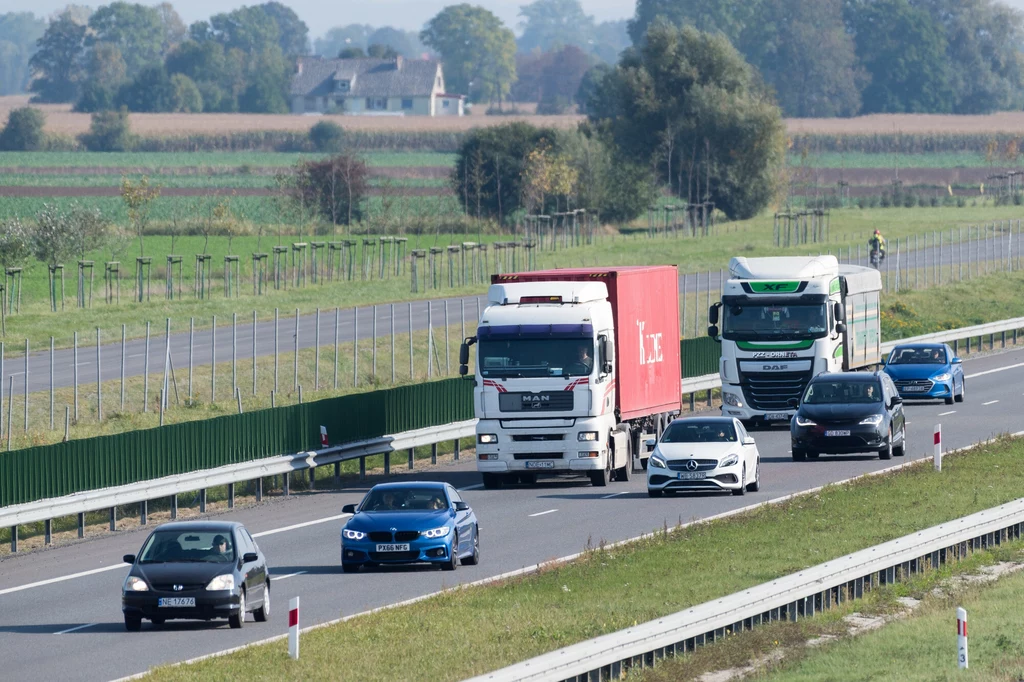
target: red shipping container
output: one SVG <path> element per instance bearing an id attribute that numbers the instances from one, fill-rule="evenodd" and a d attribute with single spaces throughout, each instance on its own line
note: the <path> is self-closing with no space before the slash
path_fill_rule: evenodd
<path id="1" fill-rule="evenodd" d="M 564 269 L 492 275 L 492 284 L 520 282 L 569 281 L 600 281 L 606 283 L 616 331 L 615 346 L 617 375 L 617 405 L 621 420 L 629 420 L 664 412 L 679 411 L 681 398 L 681 368 L 679 334 L 678 272 L 676 266 L 622 266 L 624 267 Z"/>

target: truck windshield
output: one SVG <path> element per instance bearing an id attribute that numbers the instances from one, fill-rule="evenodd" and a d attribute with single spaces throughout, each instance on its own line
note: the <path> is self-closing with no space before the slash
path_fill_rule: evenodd
<path id="1" fill-rule="evenodd" d="M 774 340 L 820 338 L 827 334 L 828 326 L 827 310 L 824 304 L 774 305 L 724 305 L 723 338 L 730 340 L 742 340 L 767 337 Z"/>
<path id="2" fill-rule="evenodd" d="M 527 338 L 518 338 L 506 340 L 480 340 L 478 360 L 481 376 L 496 378 L 556 376 L 563 377 L 588 376 L 593 372 L 594 343 L 591 339 Z"/>

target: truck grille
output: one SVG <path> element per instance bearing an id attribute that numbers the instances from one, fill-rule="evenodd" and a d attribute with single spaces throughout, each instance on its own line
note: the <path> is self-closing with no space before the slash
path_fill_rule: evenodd
<path id="1" fill-rule="evenodd" d="M 515 442 L 532 442 L 555 441 L 560 441 L 564 439 L 564 434 L 513 434 L 512 439 Z"/>
<path id="2" fill-rule="evenodd" d="M 574 406 L 574 391 L 548 391 L 533 393 L 528 392 L 506 393 L 499 394 L 499 409 L 503 412 L 526 412 L 530 413 L 554 411 L 571 411 Z"/>
<path id="3" fill-rule="evenodd" d="M 515 460 L 525 460 L 548 459 L 563 459 L 563 453 L 559 452 L 530 452 L 528 453 L 514 453 L 513 455 Z"/>
<path id="4" fill-rule="evenodd" d="M 752 408 L 765 411 L 784 410 L 792 409 L 788 401 L 794 398 L 799 400 L 811 377 L 811 372 L 774 372 L 772 373 L 751 373 L 741 374 L 741 382 L 747 402 Z"/>

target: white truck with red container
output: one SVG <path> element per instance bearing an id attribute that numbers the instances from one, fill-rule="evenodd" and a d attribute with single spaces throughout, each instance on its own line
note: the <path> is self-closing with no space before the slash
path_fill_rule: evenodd
<path id="1" fill-rule="evenodd" d="M 680 410 L 681 384 L 679 333 L 678 275 L 675 265 L 557 270 L 494 275 L 476 335 L 465 340 L 460 351 L 461 374 L 467 375 L 470 347 L 476 345 L 474 402 L 477 419 L 477 466 L 486 488 L 497 488 L 508 482 L 534 483 L 539 475 L 587 475 L 595 486 L 605 486 L 610 479 L 626 481 L 634 469 L 644 466 L 647 452 L 640 444 L 657 435 Z"/>

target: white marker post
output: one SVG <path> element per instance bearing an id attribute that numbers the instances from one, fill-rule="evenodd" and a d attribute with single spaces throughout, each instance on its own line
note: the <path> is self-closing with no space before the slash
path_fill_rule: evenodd
<path id="1" fill-rule="evenodd" d="M 934 444 L 934 454 L 933 458 L 935 471 L 942 471 L 942 455 L 941 432 L 941 424 L 937 424 L 934 429 L 934 436 L 933 440 Z"/>
<path id="2" fill-rule="evenodd" d="M 298 596 L 290 600 L 288 621 L 289 625 L 288 639 L 289 651 L 289 656 L 296 661 L 299 657 L 299 598 Z"/>
<path id="3" fill-rule="evenodd" d="M 958 607 L 957 612 L 958 653 L 958 664 L 960 669 L 968 669 L 968 644 L 967 615 L 965 609 Z"/>
<path id="4" fill-rule="evenodd" d="M 328 438 L 326 426 L 321 425 L 320 428 L 321 443 L 322 447 L 327 448 L 328 446 Z"/>

